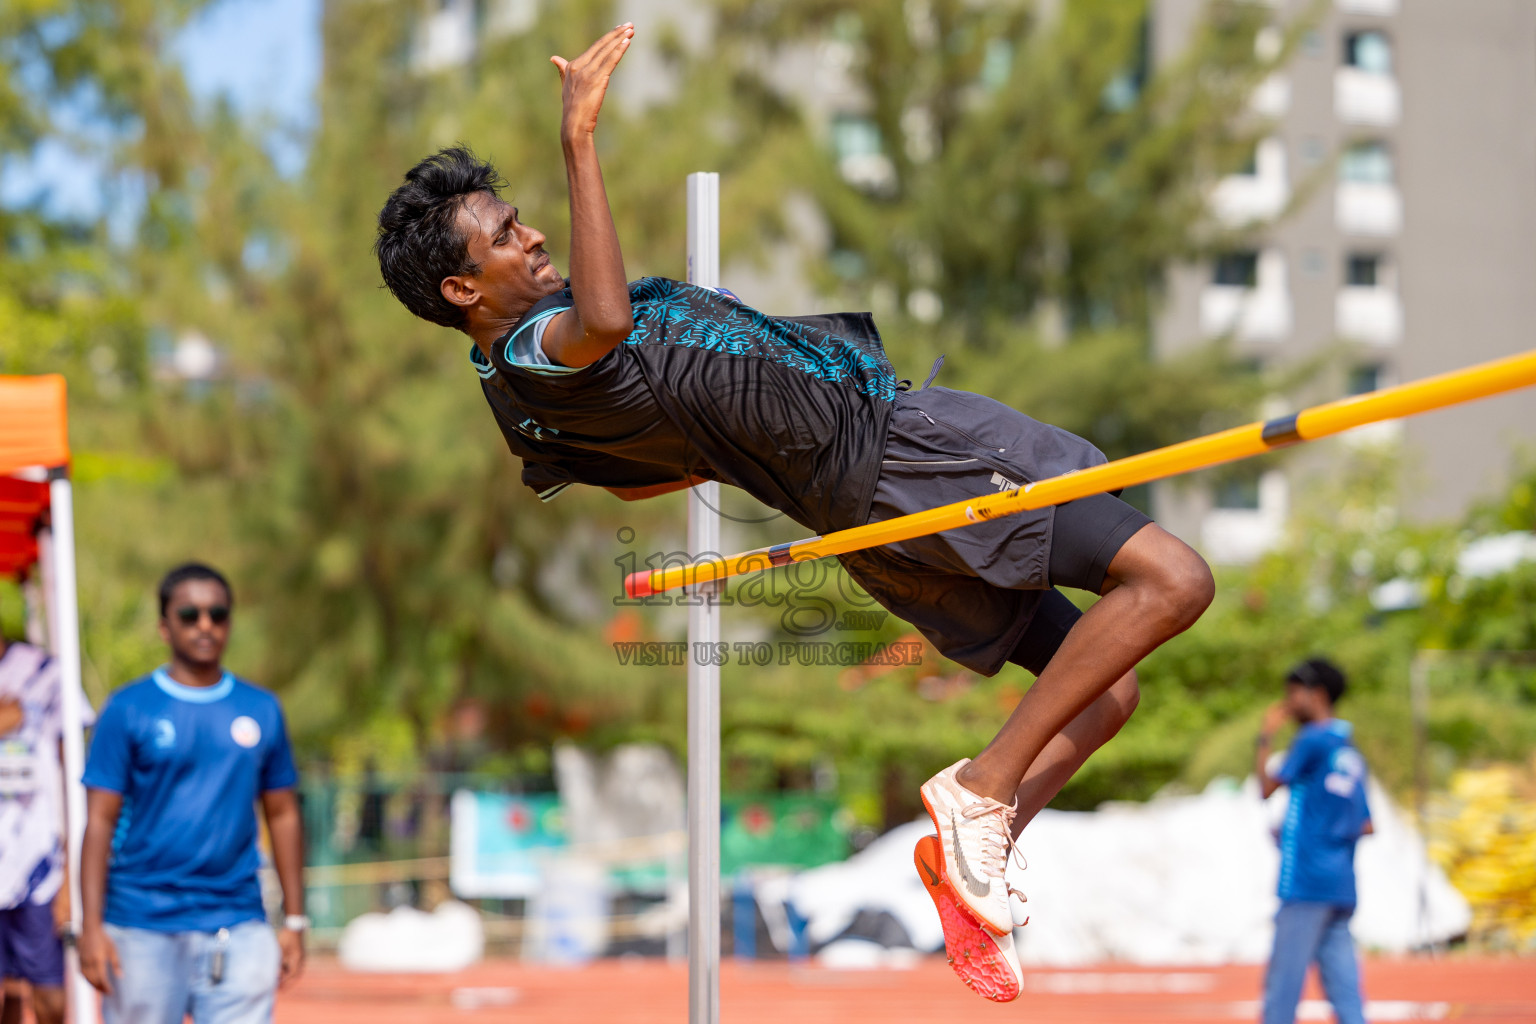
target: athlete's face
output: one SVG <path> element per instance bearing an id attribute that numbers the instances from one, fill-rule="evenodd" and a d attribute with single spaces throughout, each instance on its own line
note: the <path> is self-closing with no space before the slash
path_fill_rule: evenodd
<path id="1" fill-rule="evenodd" d="M 1286 686 L 1286 707 L 1292 718 L 1300 724 L 1305 724 L 1330 718 L 1331 706 L 1327 699 L 1326 691 L 1318 687 L 1309 687 L 1299 683 L 1288 682 Z"/>
<path id="2" fill-rule="evenodd" d="M 231 610 L 229 595 L 217 581 L 208 579 L 195 579 L 182 582 L 173 589 L 160 625 L 160 634 L 178 659 L 188 664 L 211 667 L 218 665 L 229 639 Z"/>
<path id="3" fill-rule="evenodd" d="M 457 226 L 467 240 L 468 257 L 480 268 L 476 274 L 447 277 L 442 283 L 443 293 L 448 300 L 466 308 L 478 309 L 480 316 L 490 319 L 515 319 L 540 299 L 563 288 L 563 278 L 543 248 L 547 236 L 518 220 L 518 209 L 486 193 L 475 193 L 460 207 Z"/>

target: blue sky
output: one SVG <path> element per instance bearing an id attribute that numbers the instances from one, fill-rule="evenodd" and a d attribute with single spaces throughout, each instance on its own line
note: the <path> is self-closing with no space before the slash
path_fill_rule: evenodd
<path id="1" fill-rule="evenodd" d="M 315 93 L 321 69 L 320 22 L 322 0 L 214 0 L 174 38 L 170 52 L 181 65 L 192 93 L 201 103 L 225 96 L 242 116 L 265 129 L 269 150 L 282 173 L 291 175 L 303 168 L 304 141 L 315 120 Z M 16 205 L 45 194 L 45 208 L 55 215 L 85 217 L 98 216 L 113 199 L 103 187 L 103 166 L 56 143 L 44 143 L 31 162 L 0 167 L 0 203 Z"/>
<path id="2" fill-rule="evenodd" d="M 304 132 L 313 125 L 315 92 L 321 68 L 320 26 L 321 0 L 216 0 L 177 37 L 172 48 L 194 95 L 205 100 L 220 95 L 226 96 L 243 115 Z"/>

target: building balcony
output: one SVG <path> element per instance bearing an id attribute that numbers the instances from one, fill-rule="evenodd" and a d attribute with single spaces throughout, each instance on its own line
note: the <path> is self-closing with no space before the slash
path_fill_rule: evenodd
<path id="1" fill-rule="evenodd" d="M 1380 16 L 1391 16 L 1397 14 L 1399 9 L 1399 0 L 1336 0 L 1337 8 L 1344 13 Z"/>
<path id="2" fill-rule="evenodd" d="M 1397 124 L 1401 116 L 1400 90 L 1397 81 L 1393 76 L 1346 66 L 1335 71 L 1334 90 L 1336 114 L 1345 124 L 1381 127 L 1390 127 Z"/>
<path id="3" fill-rule="evenodd" d="M 1388 420 L 1356 427 L 1340 435 L 1345 444 L 1356 449 L 1390 449 L 1399 444 L 1403 435 L 1403 422 L 1399 420 Z"/>
<path id="4" fill-rule="evenodd" d="M 1259 258 L 1255 283 L 1251 286 L 1210 284 L 1201 292 L 1199 313 L 1201 331 L 1208 336 L 1232 334 L 1244 341 L 1274 342 L 1286 338 L 1292 330 L 1292 306 L 1286 281 L 1284 258 L 1278 251 L 1264 252 Z"/>
<path id="5" fill-rule="evenodd" d="M 1345 181 L 1338 184 L 1336 192 L 1336 224 L 1340 231 L 1349 234 L 1376 236 L 1395 236 L 1402 228 L 1402 203 L 1400 194 L 1394 185 L 1372 182 Z"/>
<path id="6" fill-rule="evenodd" d="M 1283 537 L 1288 510 L 1288 484 L 1282 472 L 1272 471 L 1261 476 L 1258 487 L 1258 507 L 1249 509 L 1214 508 L 1204 516 L 1200 530 L 1201 552 L 1211 561 L 1218 564 L 1249 564 L 1277 546 Z"/>
<path id="7" fill-rule="evenodd" d="M 473 56 L 475 49 L 476 10 L 473 0 L 447 0 L 436 11 L 425 18 L 418 30 L 413 58 L 413 67 L 418 73 L 429 74 L 462 65 Z"/>
<path id="8" fill-rule="evenodd" d="M 1201 296 L 1200 313 L 1202 331 L 1209 336 L 1232 333 L 1244 341 L 1279 341 L 1289 335 L 1292 323 L 1291 306 L 1287 294 L 1268 294 L 1256 289 L 1212 285 L 1207 287 Z"/>
<path id="9" fill-rule="evenodd" d="M 1347 286 L 1340 290 L 1336 298 L 1335 328 L 1338 335 L 1349 340 L 1374 345 L 1392 345 L 1401 341 L 1403 326 L 1402 306 L 1398 295 L 1391 288 Z"/>
<path id="10" fill-rule="evenodd" d="M 1287 75 L 1280 73 L 1269 75 L 1255 90 L 1250 101 L 1250 106 L 1254 113 L 1262 117 L 1276 119 L 1283 117 L 1290 110 L 1291 94 L 1291 84 Z"/>
<path id="11" fill-rule="evenodd" d="M 1278 140 L 1268 139 L 1260 144 L 1255 159 L 1255 173 L 1230 175 L 1221 180 L 1211 194 L 1211 207 L 1217 218 L 1230 227 L 1239 227 L 1257 222 L 1271 221 L 1281 213 L 1291 198 L 1286 176 L 1284 147 Z"/>

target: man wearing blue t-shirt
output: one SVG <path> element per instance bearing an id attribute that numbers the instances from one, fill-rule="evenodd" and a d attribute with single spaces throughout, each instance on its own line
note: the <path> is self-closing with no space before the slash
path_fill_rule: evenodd
<path id="1" fill-rule="evenodd" d="M 196 1024 L 262 1024 L 271 1021 L 275 989 L 302 971 L 306 920 L 303 908 L 301 823 L 294 791 L 297 776 L 279 702 L 273 695 L 225 672 L 220 661 L 229 637 L 232 591 L 219 572 L 193 563 L 171 571 L 159 586 L 160 634 L 171 650 L 170 664 L 114 693 L 98 719 L 85 771 L 89 807 L 81 861 L 83 923 L 79 946 L 82 973 L 102 992 L 105 1024 L 180 1024 L 188 1013 Z M 268 924 L 258 881 L 258 825 L 253 806 L 259 801 L 265 815 L 287 918 L 276 938 Z"/>
<path id="2" fill-rule="evenodd" d="M 1281 905 L 1276 917 L 1274 945 L 1265 980 L 1263 1024 L 1293 1024 L 1309 964 L 1316 961 L 1323 987 L 1340 1024 L 1364 1024 L 1358 965 L 1348 925 L 1357 903 L 1353 856 L 1358 838 L 1373 831 L 1365 791 L 1366 765 L 1351 741 L 1352 724 L 1334 717 L 1334 706 L 1346 689 L 1345 675 L 1327 659 L 1313 658 L 1294 666 L 1286 678 L 1286 698 L 1268 709 L 1258 741 L 1255 771 L 1266 799 L 1281 786 L 1289 787 L 1289 806 L 1280 832 L 1281 862 L 1278 890 Z M 1288 717 L 1296 721 L 1300 729 L 1278 772 L 1270 775 L 1268 763 L 1273 738 Z"/>

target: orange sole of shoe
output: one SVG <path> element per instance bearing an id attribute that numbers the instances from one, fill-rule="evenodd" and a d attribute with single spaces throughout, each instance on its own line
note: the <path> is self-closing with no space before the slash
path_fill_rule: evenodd
<path id="1" fill-rule="evenodd" d="M 941 922 L 949 963 L 964 984 L 979 995 L 996 1002 L 1012 1002 L 1020 993 L 1020 985 L 998 947 L 996 938 L 973 918 L 953 893 L 945 875 L 942 851 L 937 836 L 926 836 L 919 840 L 914 852 L 914 863 L 925 889 L 934 903 Z"/>

